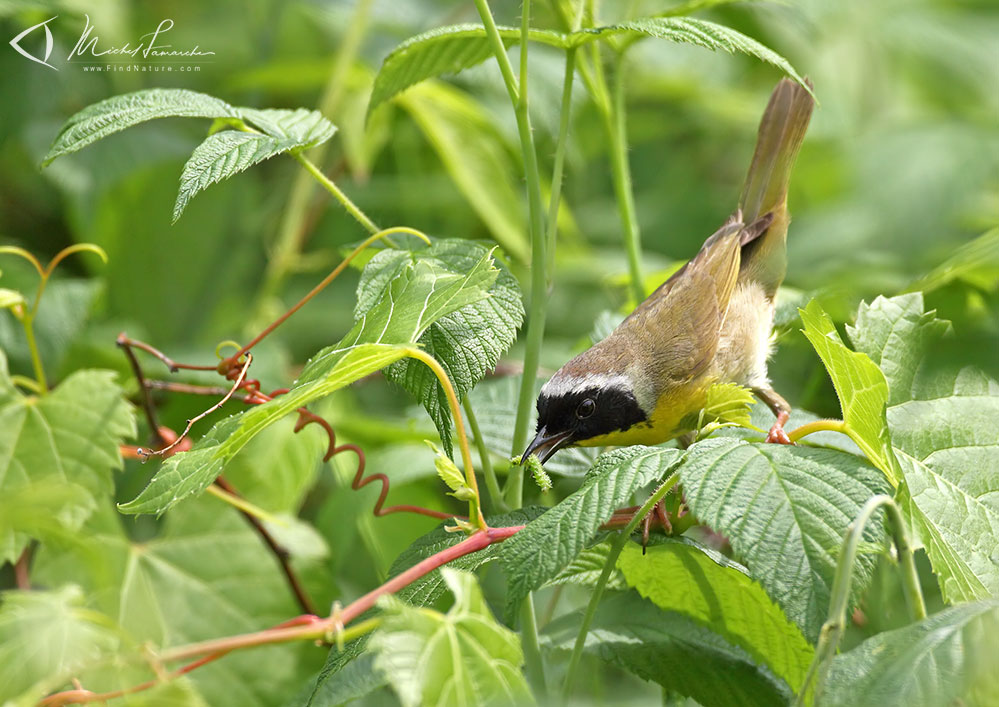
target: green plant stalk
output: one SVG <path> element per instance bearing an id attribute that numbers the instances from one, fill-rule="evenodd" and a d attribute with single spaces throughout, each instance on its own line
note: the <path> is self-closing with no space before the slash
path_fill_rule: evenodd
<path id="1" fill-rule="evenodd" d="M 49 391 L 43 366 L 34 333 L 33 322 L 35 312 L 34 309 L 30 312 L 26 312 L 21 319 L 25 334 L 34 373 L 38 386 L 41 395 L 46 395 Z"/>
<path id="2" fill-rule="evenodd" d="M 912 552 L 901 511 L 891 497 L 881 494 L 869 499 L 849 527 L 839 555 L 832 589 L 828 617 L 822 628 L 814 657 L 796 700 L 795 705 L 804 705 L 814 682 L 815 688 L 815 702 L 819 699 L 822 686 L 846 625 L 846 615 L 854 566 L 865 527 L 875 512 L 882 506 L 886 508 L 892 527 L 892 532 L 903 582 L 903 592 L 912 618 L 916 621 L 926 618 L 926 611 Z"/>
<path id="3" fill-rule="evenodd" d="M 489 451 L 482 436 L 481 431 L 470 400 L 466 394 L 463 405 L 480 459 L 480 464 L 495 512 L 505 512 L 509 510 L 505 503 L 492 462 Z"/>
<path id="4" fill-rule="evenodd" d="M 348 213 L 368 231 L 373 234 L 380 230 L 368 216 L 348 198 L 346 194 L 301 152 L 293 151 L 289 153 L 295 159 L 326 189 L 338 200 Z"/>
<path id="5" fill-rule="evenodd" d="M 585 644 L 586 637 L 607 582 L 620 554 L 640 521 L 645 518 L 676 484 L 680 477 L 674 471 L 638 510 L 613 543 L 600 576 L 594 587 L 581 624 L 568 665 L 562 693 L 562 702 L 568 705 L 571 688 Z"/>
<path id="6" fill-rule="evenodd" d="M 552 286 L 550 280 L 554 272 L 554 259 L 558 226 L 558 214 L 560 206 L 566 147 L 571 115 L 571 101 L 574 79 L 577 48 L 573 47 L 566 51 L 563 87 L 560 109 L 560 121 L 553 167 L 550 201 L 548 211 L 546 240 L 547 258 L 546 268 L 549 279 L 548 287 Z"/>
<path id="7" fill-rule="evenodd" d="M 487 0 L 474 0 L 484 25 L 513 104 L 524 161 L 530 220 L 531 242 L 531 284 L 524 364 L 511 452 L 511 456 L 518 454 L 526 444 L 530 411 L 534 396 L 534 383 L 537 377 L 547 309 L 547 288 L 548 284 L 546 248 L 539 168 L 528 111 L 527 94 L 527 55 L 530 2 L 525 0 L 522 9 L 521 44 L 521 77 L 526 80 L 518 86 L 505 46 L 499 34 Z M 515 466 L 508 478 L 505 490 L 507 504 L 512 508 L 521 508 L 523 501 L 523 467 Z"/>
<path id="8" fill-rule="evenodd" d="M 265 272 L 258 302 L 262 306 L 277 293 L 283 281 L 300 256 L 306 211 L 313 193 L 314 183 L 305 173 L 297 172 L 279 228 L 279 232 Z M 347 25 L 346 34 L 335 57 L 331 73 L 318 105 L 319 112 L 327 116 L 335 113 L 343 96 L 347 72 L 357 57 L 368 23 L 372 0 L 359 0 Z M 322 164 L 329 148 L 329 142 L 310 149 L 309 154 L 314 163 Z"/>
<path id="9" fill-rule="evenodd" d="M 605 123 L 609 132 L 611 151 L 611 173 L 619 211 L 628 263 L 631 295 L 637 304 L 645 299 L 645 293 L 641 270 L 641 237 L 635 205 L 628 153 L 626 121 L 624 55 L 618 54 L 616 60 L 613 93 L 613 104 L 610 115 L 606 116 Z"/>
<path id="10" fill-rule="evenodd" d="M 545 676 L 543 657 L 540 648 L 535 608 L 533 598 L 533 593 L 528 593 L 521 606 L 521 618 L 520 633 L 525 661 L 525 672 L 536 693 L 542 696 L 542 702 L 547 701 L 547 684 Z"/>

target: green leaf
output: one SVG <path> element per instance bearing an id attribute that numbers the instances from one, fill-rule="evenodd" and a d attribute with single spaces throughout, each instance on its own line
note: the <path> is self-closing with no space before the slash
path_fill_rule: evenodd
<path id="1" fill-rule="evenodd" d="M 488 449 L 501 458 L 506 459 L 510 456 L 521 376 L 504 376 L 484 380 L 468 394 L 478 422 L 483 441 Z M 596 448 L 572 447 L 561 450 L 545 463 L 545 470 L 550 474 L 572 477 L 580 477 L 593 466 L 597 453 Z M 529 428 L 533 429 L 536 423 L 536 409 L 533 405 L 530 411 Z M 545 381 L 539 378 L 536 382 L 536 394 Z"/>
<path id="2" fill-rule="evenodd" d="M 399 104 L 412 118 L 437 154 L 459 192 L 463 195 L 494 239 L 512 258 L 522 263 L 528 263 L 530 250 L 526 235 L 520 189 L 520 172 L 506 139 L 488 112 L 468 94 L 452 86 L 434 82 L 415 87 L 399 98 Z M 471 144 L 475 144 L 475 150 L 466 149 Z"/>
<path id="3" fill-rule="evenodd" d="M 990 230 L 971 241 L 959 247 L 952 256 L 910 286 L 910 291 L 930 292 L 946 285 L 955 280 L 961 280 L 983 290 L 995 289 L 999 280 L 999 227 Z"/>
<path id="4" fill-rule="evenodd" d="M 413 608 L 390 596 L 385 597 L 381 603 L 384 610 L 382 622 L 370 643 L 376 654 L 375 667 L 384 673 L 404 705 L 496 705 L 532 703 L 531 695 L 520 669 L 524 661 L 518 635 L 496 622 L 489 610 L 474 574 L 442 567 L 442 577 L 455 598 L 454 606 L 444 615 L 431 610 Z"/>
<path id="5" fill-rule="evenodd" d="M 493 55 L 492 45 L 483 26 L 474 24 L 463 24 L 437 28 L 410 38 L 398 46 L 387 55 L 375 79 L 368 110 L 369 115 L 383 103 L 402 91 L 426 79 L 447 74 L 454 74 L 481 63 Z M 553 31 L 532 29 L 529 33 L 529 39 L 559 47 L 565 44 L 566 36 Z M 506 47 L 519 43 L 520 29 L 510 27 L 499 27 L 498 31 Z"/>
<path id="6" fill-rule="evenodd" d="M 337 128 L 318 112 L 304 109 L 292 110 L 237 108 L 239 115 L 266 134 L 232 130 L 224 130 L 211 135 L 195 149 L 182 171 L 180 187 L 173 211 L 173 222 L 179 218 L 191 198 L 202 190 L 273 156 L 290 151 L 307 149 L 327 141 L 335 134 Z"/>
<path id="7" fill-rule="evenodd" d="M 300 149 L 312 148 L 331 139 L 338 129 L 318 111 L 301 108 L 295 109 L 258 109 L 241 107 L 236 109 L 240 117 L 268 135 L 280 141 L 290 142 Z"/>
<path id="8" fill-rule="evenodd" d="M 238 110 L 224 101 L 206 94 L 182 89 L 162 89 L 156 88 L 112 97 L 91 105 L 72 116 L 64 125 L 43 160 L 43 166 L 50 163 L 59 156 L 75 152 L 96 141 L 130 127 L 152 119 L 171 117 L 238 118 Z"/>
<path id="9" fill-rule="evenodd" d="M 134 500 L 119 505 L 119 511 L 128 514 L 152 513 L 161 514 L 176 503 L 190 496 L 200 494 L 221 474 L 226 464 L 259 433 L 299 407 L 329 394 L 365 376 L 375 372 L 405 355 L 406 347 L 380 344 L 362 344 L 349 349 L 333 362 L 325 376 L 297 386 L 287 393 L 252 409 L 229 417 L 218 423 L 188 451 L 175 455 L 164 461 L 146 488 Z"/>
<path id="10" fill-rule="evenodd" d="M 885 408 L 889 395 L 888 384 L 883 373 L 866 354 L 849 350 L 840 338 L 832 321 L 814 299 L 804 310 L 799 310 L 805 328 L 803 331 L 817 352 L 831 378 L 842 408 L 844 420 L 851 431 L 851 436 L 869 460 L 884 472 L 894 486 L 899 482 L 897 463 L 892 453 Z"/>
<path id="11" fill-rule="evenodd" d="M 704 407 L 705 418 L 723 423 L 729 423 L 744 427 L 751 424 L 751 409 L 756 401 L 751 391 L 743 386 L 733 383 L 716 383 L 708 389 Z"/>
<path id="12" fill-rule="evenodd" d="M 536 519 L 502 545 L 500 557 L 508 583 L 506 615 L 511 622 L 523 597 L 556 576 L 569 565 L 597 534 L 602 524 L 608 520 L 617 508 L 629 504 L 634 493 L 652 483 L 665 477 L 683 455 L 680 450 L 654 447 L 633 446 L 600 455 L 578 490 Z"/>
<path id="13" fill-rule="evenodd" d="M 187 452 L 177 454 L 165 461 L 147 487 L 133 500 L 118 507 L 124 513 L 161 513 L 183 498 L 200 493 L 217 478 L 229 460 L 259 433 L 296 409 L 333 392 L 402 358 L 430 325 L 442 317 L 484 297 L 497 274 L 488 253 L 464 275 L 441 271 L 422 261 L 406 267 L 392 282 L 377 305 L 366 312 L 339 344 L 322 350 L 306 366 L 298 382 L 289 392 L 268 402 L 219 422 Z"/>
<path id="14" fill-rule="evenodd" d="M 180 180 L 180 186 L 174 207 L 172 221 L 177 222 L 192 197 L 212 184 L 220 182 L 260 162 L 297 147 L 298 143 L 292 140 L 279 140 L 267 135 L 227 130 L 211 135 L 195 149 L 183 169 Z"/>
<path id="15" fill-rule="evenodd" d="M 61 487 L 70 487 L 76 495 L 75 500 L 60 497 L 58 522 L 67 530 L 77 529 L 93 510 L 96 501 L 113 490 L 112 471 L 123 466 L 118 447 L 136 432 L 133 410 L 126 400 L 111 371 L 89 370 L 78 371 L 58 385 L 51 393 L 43 397 L 25 396 L 13 386 L 8 374 L 5 355 L 0 351 L 0 445 L 0 496 L 13 496 L 31 486 L 43 484 L 55 493 Z M 7 523 L 0 530 L 0 561 L 15 562 L 31 537 L 36 537 L 37 524 L 25 518 L 27 524 Z"/>
<path id="16" fill-rule="evenodd" d="M 737 556 L 745 560 L 753 576 L 811 642 L 816 640 L 826 617 L 838 553 L 847 528 L 870 496 L 887 491 L 884 479 L 877 471 L 855 455 L 828 449 L 767 444 L 755 445 L 733 439 L 709 439 L 691 446 L 679 471 L 687 503 L 698 520 L 728 537 Z M 856 564 L 852 597 L 857 597 L 870 580 L 875 557 L 864 553 Z M 885 537 L 881 523 L 868 524 L 864 537 L 868 543 L 878 543 Z"/>
<path id="17" fill-rule="evenodd" d="M 120 640 L 109 627 L 111 620 L 83 607 L 83 594 L 79 587 L 70 585 L 51 591 L 7 591 L 0 594 L 0 703 L 20 697 L 25 704 L 31 704 L 72 677 L 78 670 L 113 652 Z"/>
<path id="18" fill-rule="evenodd" d="M 629 585 L 662 609 L 684 614 L 744 650 L 758 662 L 767 666 L 796 692 L 800 689 L 814 652 L 800 631 L 771 600 L 761 586 L 753 581 L 746 569 L 715 551 L 683 538 L 677 538 L 648 548 L 646 555 L 633 543 L 627 544 L 617 563 Z"/>
<path id="19" fill-rule="evenodd" d="M 603 570 L 610 552 L 611 544 L 608 540 L 587 548 L 580 552 L 574 560 L 554 577 L 543 586 L 576 585 L 591 587 L 595 586 Z M 628 588 L 623 576 L 617 568 L 610 572 L 606 585 L 607 589 L 624 590 Z"/>
<path id="20" fill-rule="evenodd" d="M 599 38 L 624 35 L 627 39 L 633 41 L 647 36 L 677 43 L 690 44 L 703 47 L 712 51 L 722 50 L 731 54 L 740 53 L 754 57 L 779 69 L 811 92 L 803 79 L 786 59 L 761 43 L 729 27 L 704 20 L 681 17 L 657 17 L 639 19 L 606 27 L 579 30 L 570 36 L 570 43 L 577 46 Z"/>
<path id="21" fill-rule="evenodd" d="M 663 611 L 634 592 L 613 593 L 599 604 L 586 639 L 585 651 L 607 662 L 621 667 L 648 681 L 654 681 L 669 691 L 693 698 L 700 704 L 713 705 L 766 707 L 790 703 L 792 695 L 786 684 L 740 648 L 683 615 Z M 545 642 L 553 651 L 566 652 L 571 650 L 579 629 L 582 612 L 575 612 L 552 621 L 544 630 Z"/>
<path id="22" fill-rule="evenodd" d="M 889 390 L 888 404 L 892 406 L 915 397 L 917 374 L 928 346 L 951 330 L 949 323 L 935 318 L 935 312 L 924 313 L 923 300 L 921 293 L 914 293 L 891 298 L 880 296 L 871 304 L 861 302 L 854 326 L 847 326 L 847 333 L 856 350 L 868 356 L 883 371 Z"/>
<path id="23" fill-rule="evenodd" d="M 502 263 L 497 263 L 498 275 L 487 291 L 488 295 L 436 320 L 418 340 L 419 345 L 439 362 L 447 374 L 460 401 L 498 362 L 500 357 L 513 343 L 524 316 L 521 293 L 516 279 Z M 365 267 L 359 284 L 355 318 L 359 318 L 370 309 L 389 283 L 410 263 L 426 261 L 443 272 L 466 273 L 490 252 L 486 247 L 466 240 L 451 239 L 435 241 L 431 247 L 412 251 L 382 250 Z M 445 392 L 434 374 L 420 362 L 406 359 L 392 365 L 386 372 L 387 377 L 404 388 L 423 404 L 434 421 L 447 454 L 452 455 L 452 419 Z"/>
<path id="24" fill-rule="evenodd" d="M 914 293 L 891 298 L 878 297 L 871 305 L 862 304 L 854 327 L 848 329 L 855 346 L 873 357 L 884 371 L 892 392 L 886 416 L 902 478 L 896 498 L 926 549 L 945 600 L 952 603 L 986 598 L 999 592 L 999 475 L 990 472 L 999 466 L 999 384 L 969 368 L 952 373 L 930 364 L 935 343 L 952 332 L 949 323 L 925 312 L 921 293 Z"/>
<path id="25" fill-rule="evenodd" d="M 121 518 L 108 503 L 92 516 L 74 544 L 40 547 L 32 573 L 33 581 L 56 587 L 70 580 L 82 585 L 97 610 L 115 618 L 134 644 L 170 647 L 268 628 L 301 612 L 273 556 L 240 514 L 213 498 L 200 498 L 171 510 L 157 536 L 136 542 L 124 535 Z M 209 705 L 235 704 L 256 707 L 280 704 L 316 668 L 321 658 L 311 645 L 283 645 L 234 652 L 223 661 L 204 666 L 188 676 Z M 123 688 L 149 679 L 148 666 L 128 664 L 120 669 L 114 665 L 85 678 L 85 686 L 96 691 Z"/>
<path id="26" fill-rule="evenodd" d="M 368 110 L 370 114 L 380 105 L 402 91 L 424 80 L 446 74 L 453 74 L 481 63 L 493 55 L 492 45 L 482 25 L 466 24 L 438 28 L 411 38 L 401 44 L 386 57 L 376 77 Z M 803 80 L 786 59 L 755 40 L 728 27 L 704 20 L 675 17 L 654 17 L 603 27 L 585 29 L 569 34 L 537 29 L 529 29 L 529 40 L 564 49 L 621 35 L 632 41 L 650 37 L 700 46 L 714 51 L 723 50 L 732 53 L 743 53 L 775 66 L 803 85 Z M 498 27 L 498 32 L 506 49 L 518 43 L 522 34 L 518 28 Z M 694 8 L 684 8 L 682 12 L 690 12 Z"/>
<path id="27" fill-rule="evenodd" d="M 879 634 L 865 641 L 858 647 L 834 658 L 820 703 L 824 707 L 908 707 L 912 705 L 993 705 L 999 692 L 999 674 L 996 670 L 995 641 L 999 631 L 999 600 L 992 599 L 948 608 L 916 624 Z"/>
<path id="28" fill-rule="evenodd" d="M 465 477 L 450 457 L 444 454 L 434 445 L 427 440 L 428 445 L 435 454 L 435 467 L 438 475 L 445 484 L 453 491 L 457 491 L 462 488 L 466 488 L 465 481 Z"/>

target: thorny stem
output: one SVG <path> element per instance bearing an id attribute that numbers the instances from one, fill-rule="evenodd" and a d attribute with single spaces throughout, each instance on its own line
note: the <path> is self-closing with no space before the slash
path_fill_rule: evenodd
<path id="1" fill-rule="evenodd" d="M 257 336 L 228 359 L 231 363 L 237 361 L 239 357 L 246 353 L 324 289 L 362 252 L 369 246 L 376 241 L 397 233 L 413 235 L 423 240 L 429 245 L 429 238 L 421 232 L 407 227 L 395 227 L 375 232 L 358 246 L 319 283 L 297 303 L 260 332 Z"/>
<path id="2" fill-rule="evenodd" d="M 592 591 L 570 658 L 562 693 L 562 701 L 567 704 L 587 635 L 606 584 L 619 556 L 639 522 L 650 513 L 657 503 L 675 486 L 679 479 L 675 472 L 670 475 L 638 510 L 613 543 L 600 576 Z"/>
<path id="3" fill-rule="evenodd" d="M 479 425 L 469 398 L 467 395 L 463 405 L 470 429 L 480 457 L 480 463 L 493 508 L 501 513 L 509 510 L 505 503 L 491 459 L 490 452 L 483 439 Z"/>
<path id="4" fill-rule="evenodd" d="M 271 533 L 257 516 L 240 507 L 238 509 L 245 519 L 256 531 L 278 561 L 290 587 L 304 613 L 309 614 L 316 613 L 311 601 L 290 563 L 290 554 L 288 550 L 277 542 Z M 237 498 L 242 498 L 237 490 L 228 483 L 223 477 L 219 476 L 214 483 L 222 490 Z"/>
<path id="5" fill-rule="evenodd" d="M 634 199 L 633 187 L 628 156 L 625 99 L 625 83 L 624 58 L 623 54 L 617 54 L 615 65 L 612 114 L 606 118 L 607 128 L 610 134 L 612 176 L 618 204 L 629 268 L 631 294 L 637 304 L 646 298 L 641 271 L 641 238 Z"/>
<path id="6" fill-rule="evenodd" d="M 819 640 L 813 660 L 796 700 L 796 705 L 803 705 L 814 683 L 815 690 L 814 701 L 818 702 L 831 661 L 834 656 L 846 624 L 846 614 L 856 558 L 866 525 L 881 506 L 885 507 L 889 518 L 903 582 L 903 590 L 910 613 L 915 622 L 926 618 L 926 611 L 912 552 L 901 511 L 892 498 L 886 495 L 876 495 L 867 501 L 856 518 L 847 529 L 846 537 L 840 551 L 832 589 L 828 617 L 821 630 Z"/>
<path id="7" fill-rule="evenodd" d="M 544 217 L 540 187 L 540 175 L 528 110 L 526 80 L 519 87 L 487 0 L 474 0 L 484 25 L 505 82 L 515 114 L 524 162 L 530 221 L 531 241 L 531 283 L 524 364 L 511 452 L 511 456 L 520 453 L 526 443 L 530 410 L 533 400 L 547 311 L 548 283 Z M 513 508 L 521 508 L 523 495 L 523 467 L 515 466 L 508 477 L 505 490 L 507 504 Z M 521 45 L 521 78 L 526 79 L 528 67 L 528 38 L 530 2 L 525 0 L 522 8 Z"/>
<path id="8" fill-rule="evenodd" d="M 326 189 L 337 199 L 349 214 L 353 217 L 367 230 L 373 234 L 379 231 L 378 227 L 360 208 L 356 206 L 350 198 L 312 162 L 300 152 L 292 151 L 290 154 Z"/>

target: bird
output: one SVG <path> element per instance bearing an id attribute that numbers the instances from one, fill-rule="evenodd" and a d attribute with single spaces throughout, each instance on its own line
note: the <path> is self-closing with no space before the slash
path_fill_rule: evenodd
<path id="1" fill-rule="evenodd" d="M 805 85 L 785 78 L 776 85 L 761 120 L 756 146 L 736 211 L 702 245 L 698 253 L 635 308 L 611 334 L 566 363 L 542 386 L 537 402 L 537 430 L 521 459 L 534 455 L 543 463 L 559 450 L 571 446 L 618 446 L 659 444 L 693 431 L 710 389 L 716 383 L 734 383 L 747 387 L 771 409 L 777 418 L 767 437 L 768 442 L 791 443 L 783 429 L 792 408 L 772 387 L 766 364 L 772 352 L 772 333 L 776 293 L 786 273 L 786 237 L 790 219 L 786 204 L 789 179 L 813 112 L 812 84 L 806 78 Z"/>

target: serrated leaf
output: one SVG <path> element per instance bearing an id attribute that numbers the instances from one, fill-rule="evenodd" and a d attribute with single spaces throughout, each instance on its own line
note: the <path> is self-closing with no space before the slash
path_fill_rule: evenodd
<path id="1" fill-rule="evenodd" d="M 792 695 L 786 684 L 744 651 L 685 616 L 661 610 L 631 591 L 611 595 L 599 604 L 586 639 L 585 651 L 659 685 L 669 691 L 693 698 L 700 704 L 740 707 L 766 707 L 790 703 Z M 576 612 L 552 621 L 544 630 L 547 646 L 563 653 L 571 650 L 579 629 L 582 612 Z"/>
<path id="2" fill-rule="evenodd" d="M 294 410 L 331 393 L 404 357 L 412 345 L 432 323 L 444 316 L 484 297 L 497 274 L 487 254 L 463 276 L 441 271 L 424 262 L 409 266 L 394 279 L 377 305 L 366 312 L 339 344 L 322 350 L 309 361 L 295 386 L 287 393 L 252 409 L 229 417 L 216 424 L 190 451 L 175 455 L 165 461 L 147 487 L 133 500 L 118 507 L 124 513 L 161 513 L 185 497 L 201 493 L 222 471 L 226 463 L 260 432 Z"/>
<path id="3" fill-rule="evenodd" d="M 449 568 L 441 568 L 442 575 L 456 602 L 445 616 L 430 610 L 413 608 L 390 596 L 383 600 L 383 619 L 370 644 L 376 654 L 375 667 L 384 673 L 404 705 L 482 705 L 531 704 L 533 700 L 521 670 L 524 660 L 518 635 L 499 624 L 491 614 L 473 574 Z"/>
<path id="4" fill-rule="evenodd" d="M 455 464 L 451 458 L 444 454 L 434 445 L 427 440 L 428 445 L 435 454 L 435 468 L 439 477 L 452 491 L 456 491 L 461 488 L 465 488 L 465 477 Z"/>
<path id="5" fill-rule="evenodd" d="M 795 624 L 791 623 L 745 568 L 711 549 L 684 538 L 670 539 L 664 543 L 649 547 L 645 555 L 633 542 L 627 545 L 617 561 L 628 585 L 662 609 L 684 614 L 744 650 L 758 662 L 767 666 L 797 693 L 809 668 L 814 651 Z"/>
<path id="6" fill-rule="evenodd" d="M 429 78 L 456 73 L 481 63 L 493 55 L 492 43 L 482 25 L 465 24 L 438 28 L 411 38 L 401 44 L 386 57 L 376 77 L 368 111 L 369 115 L 380 105 L 405 89 Z M 775 66 L 803 85 L 803 81 L 787 60 L 759 42 L 731 28 L 704 20 L 676 17 L 652 17 L 604 27 L 584 29 L 568 34 L 536 29 L 529 30 L 529 40 L 564 49 L 623 35 L 632 40 L 651 37 L 700 46 L 715 51 L 720 49 L 732 53 L 743 53 Z M 519 43 L 521 35 L 519 28 L 497 27 L 498 32 L 506 48 Z"/>
<path id="7" fill-rule="evenodd" d="M 298 146 L 296 142 L 289 140 L 279 140 L 267 135 L 226 130 L 211 135 L 195 149 L 183 169 L 180 180 L 180 186 L 173 210 L 173 221 L 177 222 L 192 197 L 212 184 L 220 182 L 258 163 Z"/>
<path id="8" fill-rule="evenodd" d="M 571 585 L 595 586 L 603 570 L 610 552 L 610 542 L 605 541 L 582 550 L 573 561 L 543 586 Z M 628 587 L 620 570 L 614 569 L 609 573 L 606 585 L 607 589 L 624 590 Z"/>
<path id="9" fill-rule="evenodd" d="M 823 363 L 832 381 L 841 405 L 844 420 L 853 432 L 851 436 L 869 460 L 884 472 L 894 486 L 899 483 L 897 463 L 892 453 L 885 408 L 890 394 L 884 374 L 865 353 L 851 351 L 841 340 L 832 321 L 815 299 L 805 309 L 799 311 L 805 328 L 803 332 L 812 344 Z"/>
<path id="10" fill-rule="evenodd" d="M 745 426 L 749 425 L 751 421 L 751 408 L 755 403 L 755 398 L 750 390 L 740 385 L 733 383 L 716 383 L 708 389 L 704 407 L 705 419 Z"/>
<path id="11" fill-rule="evenodd" d="M 380 105 L 402 91 L 426 79 L 447 74 L 454 74 L 481 63 L 493 55 L 492 46 L 483 25 L 463 24 L 437 28 L 413 37 L 400 44 L 386 56 L 375 79 L 368 110 L 369 115 Z M 559 47 L 565 44 L 565 35 L 553 31 L 532 29 L 529 34 L 529 39 Z M 511 27 L 497 27 L 506 48 L 520 42 L 520 29 Z"/>
<path id="12" fill-rule="evenodd" d="M 994 647 L 999 628 L 999 601 L 992 599 L 948 608 L 918 623 L 874 636 L 856 648 L 834 658 L 819 704 L 823 707 L 909 707 L 913 705 L 993 705 L 999 692 L 999 674 Z"/>
<path id="13" fill-rule="evenodd" d="M 63 498 L 59 505 L 61 511 L 57 519 L 67 531 L 78 528 L 94 508 L 97 499 L 109 494 L 113 488 L 112 471 L 123 466 L 118 447 L 136 432 L 133 412 L 111 371 L 89 370 L 77 371 L 44 397 L 25 396 L 13 386 L 8 374 L 6 358 L 0 349 L 0 458 L 0 495 L 13 495 L 37 483 L 51 488 L 70 487 L 78 493 L 75 503 Z M 0 536 L 0 561 L 15 562 L 31 536 L 36 537 L 31 526 L 5 525 Z"/>
<path id="14" fill-rule="evenodd" d="M 240 117 L 268 135 L 278 140 L 292 142 L 297 148 L 306 149 L 314 147 L 331 139 L 338 129 L 318 111 L 303 108 L 293 109 L 259 109 L 243 107 L 237 109 Z"/>
<path id="15" fill-rule="evenodd" d="M 510 456 L 521 376 L 504 376 L 484 380 L 468 394 L 478 422 L 483 441 L 488 449 L 503 459 Z M 597 449 L 590 447 L 572 447 L 561 450 L 544 464 L 548 474 L 571 477 L 581 477 L 591 468 L 597 456 Z M 529 418 L 529 429 L 533 429 L 536 423 L 536 408 L 532 405 Z M 546 380 L 538 379 L 535 386 L 537 394 Z"/>
<path id="16" fill-rule="evenodd" d="M 609 452 L 599 457 L 578 490 L 564 499 L 503 544 L 499 555 L 508 581 L 506 616 L 511 622 L 521 602 L 529 593 L 555 577 L 570 564 L 597 534 L 601 525 L 608 520 L 617 508 L 629 504 L 634 493 L 652 483 L 665 477 L 683 455 L 680 450 L 652 447 L 635 446 Z"/>
<path id="17" fill-rule="evenodd" d="M 949 323 L 925 312 L 921 293 L 914 293 L 891 298 L 878 297 L 871 305 L 862 304 L 854 327 L 848 330 L 855 345 L 878 362 L 891 385 L 891 400 L 886 416 L 902 478 L 896 496 L 912 527 L 924 545 L 946 601 L 954 603 L 989 597 L 999 592 L 999 454 L 999 384 L 970 368 L 953 373 L 928 365 L 927 359 L 937 341 L 951 332 Z"/>
<path id="18" fill-rule="evenodd" d="M 493 117 L 473 98 L 458 88 L 437 82 L 428 82 L 415 87 L 399 98 L 399 104 L 412 118 L 438 156 L 459 192 L 463 195 L 494 239 L 512 258 L 522 263 L 528 262 L 530 249 L 527 238 L 520 192 L 521 175 L 513 157 L 513 152 L 504 135 L 495 124 Z M 475 144 L 476 150 L 466 149 L 469 144 Z"/>
<path id="19" fill-rule="evenodd" d="M 754 57 L 779 69 L 811 92 L 803 79 L 785 58 L 759 42 L 729 27 L 705 20 L 683 17 L 655 17 L 639 19 L 606 27 L 580 30 L 570 35 L 569 44 L 578 46 L 598 38 L 623 35 L 632 40 L 647 37 L 662 39 L 677 43 L 690 44 L 703 47 L 712 51 L 722 50 L 731 54 L 740 53 Z"/>
<path id="20" fill-rule="evenodd" d="M 887 491 L 883 476 L 857 456 L 835 450 L 769 444 L 755 445 L 731 439 L 709 439 L 689 447 L 680 470 L 686 501 L 698 520 L 728 537 L 737 556 L 745 561 L 754 577 L 810 641 L 815 641 L 827 614 L 831 586 L 840 547 L 847 528 L 870 496 Z M 862 553 L 855 567 L 852 597 L 857 597 L 870 580 L 875 557 Z M 881 523 L 869 523 L 863 538 L 869 543 L 878 543 L 885 537 Z"/>
<path id="21" fill-rule="evenodd" d="M 870 306 L 865 302 L 861 303 L 854 326 L 847 326 L 847 333 L 855 349 L 867 355 L 883 371 L 889 390 L 888 404 L 892 406 L 915 397 L 917 374 L 927 348 L 932 342 L 945 335 L 950 329 L 949 323 L 935 318 L 935 312 L 924 313 L 922 294 L 914 293 L 891 298 L 877 297 Z"/>
<path id="22" fill-rule="evenodd" d="M 6 591 L 0 594 L 0 703 L 19 698 L 31 704 L 75 674 L 80 668 L 114 652 L 120 640 L 109 626 L 110 620 L 84 608 L 84 595 L 78 586 L 69 585 L 53 591 Z"/>
<path id="23" fill-rule="evenodd" d="M 82 585 L 98 610 L 114 618 L 133 643 L 167 647 L 265 629 L 300 612 L 274 557 L 240 515 L 214 498 L 202 498 L 170 510 L 158 535 L 140 542 L 129 539 L 122 530 L 122 520 L 108 503 L 92 516 L 76 543 L 41 547 L 31 574 L 36 582 L 56 586 L 71 580 Z M 209 705 L 236 704 L 248 707 L 268 707 L 282 702 L 318 665 L 314 647 L 284 645 L 235 652 L 218 663 L 204 666 L 188 676 Z M 84 677 L 84 685 L 96 691 L 127 687 L 149 679 L 149 668 L 140 664 L 122 672 L 114 666 Z"/>
<path id="24" fill-rule="evenodd" d="M 514 341 L 524 314 L 521 295 L 516 279 L 503 264 L 497 263 L 498 275 L 484 297 L 436 320 L 419 339 L 420 346 L 440 363 L 451 381 L 460 400 L 495 366 Z M 465 240 L 436 240 L 431 247 L 412 251 L 384 250 L 377 254 L 364 269 L 358 286 L 355 319 L 368 311 L 390 282 L 409 264 L 423 260 L 446 272 L 466 273 L 490 252 L 485 246 Z M 402 386 L 424 405 L 435 424 L 447 454 L 453 455 L 451 434 L 453 423 L 445 392 L 431 371 L 417 361 L 403 360 L 391 366 L 385 373 L 390 380 Z"/>
<path id="25" fill-rule="evenodd" d="M 96 141 L 127 128 L 153 119 L 169 117 L 238 118 L 238 110 L 224 101 L 206 94 L 182 89 L 159 89 L 148 89 L 109 98 L 87 107 L 75 114 L 65 123 L 43 160 L 43 166 L 50 163 L 59 156 L 75 152 Z"/>

